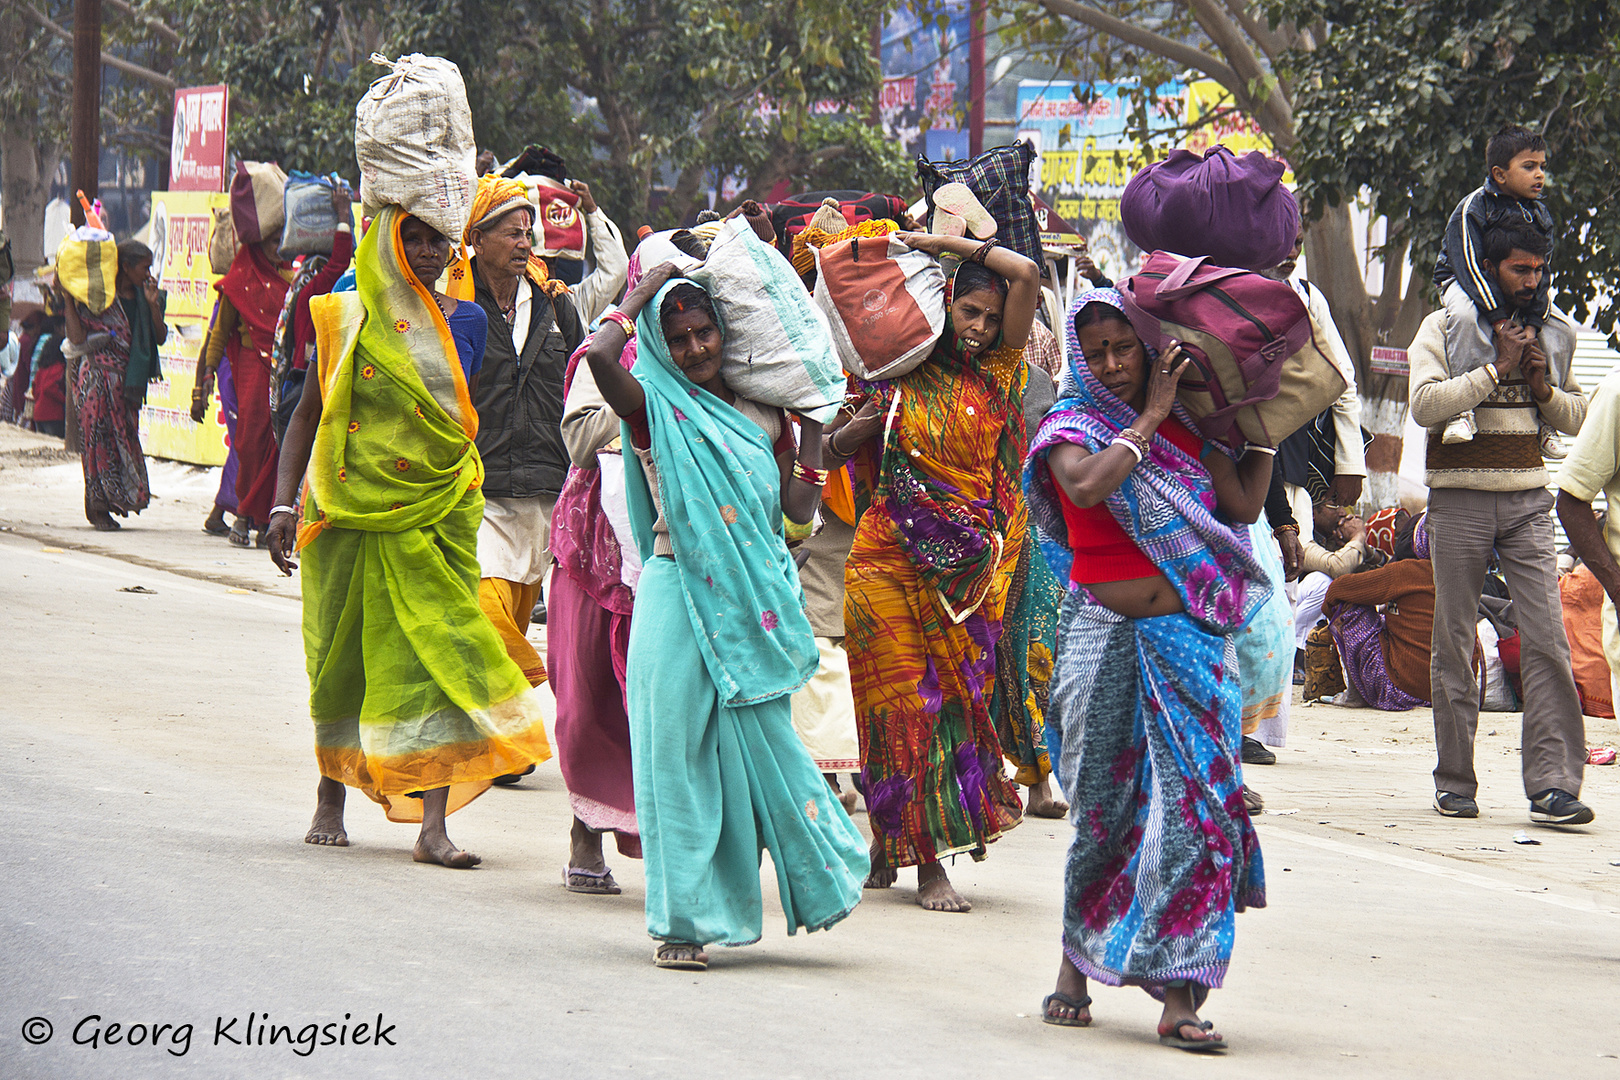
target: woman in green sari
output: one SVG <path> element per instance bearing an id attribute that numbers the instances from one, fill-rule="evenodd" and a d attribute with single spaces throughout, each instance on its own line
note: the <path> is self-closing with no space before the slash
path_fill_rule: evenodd
<path id="1" fill-rule="evenodd" d="M 356 291 L 319 297 L 310 303 L 316 330 L 318 391 L 302 397 L 283 441 L 269 541 L 273 561 L 290 575 L 294 546 L 303 553 L 303 624 L 320 781 L 316 816 L 306 842 L 344 846 L 344 785 L 357 787 L 384 807 L 390 820 L 422 822 L 415 860 L 464 869 L 481 861 L 448 840 L 444 817 L 486 790 L 495 779 L 550 757 L 540 696 L 533 691 L 479 607 L 476 535 L 483 509 L 483 467 L 474 443 L 478 423 L 468 388 L 470 358 L 461 360 L 441 299 L 430 290 L 448 258 L 448 240 L 396 206 L 380 211 L 356 251 Z M 307 468 L 301 529 L 290 506 Z"/>
<path id="2" fill-rule="evenodd" d="M 654 957 L 659 967 L 705 969 L 707 944 L 748 945 L 761 937 L 760 851 L 769 849 L 789 931 L 826 929 L 853 910 L 869 867 L 865 844 L 791 726 L 791 695 L 815 673 L 820 655 L 803 604 L 797 570 L 783 540 L 783 517 L 809 522 L 826 478 L 820 469 L 821 425 L 807 419 L 798 449 L 783 411 L 738 396 L 721 378 L 722 325 L 708 294 L 664 264 L 649 270 L 618 311 L 609 312 L 585 356 L 603 397 L 624 421 L 630 519 L 644 562 L 629 633 L 627 686 L 636 809 L 646 863 L 648 933 L 660 942 Z M 619 356 L 632 333 L 639 342 L 634 371 L 620 367 Z"/>

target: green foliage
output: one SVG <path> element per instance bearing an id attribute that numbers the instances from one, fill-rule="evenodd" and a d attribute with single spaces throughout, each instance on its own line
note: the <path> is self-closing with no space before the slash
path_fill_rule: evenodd
<path id="1" fill-rule="evenodd" d="M 1357 0 L 1276 0 L 1268 9 L 1272 19 L 1331 28 L 1316 48 L 1291 51 L 1285 65 L 1292 80 L 1299 144 L 1291 158 L 1303 198 L 1316 210 L 1370 191 L 1374 211 L 1406 226 L 1412 241 L 1411 263 L 1425 278 L 1434 262 L 1447 220 L 1457 202 L 1485 179 L 1484 150 L 1489 135 L 1510 122 L 1543 131 L 1549 142 L 1548 204 L 1559 226 L 1553 280 L 1558 300 L 1577 320 L 1615 331 L 1616 310 L 1596 305 L 1620 292 L 1620 173 L 1620 2 L 1555 0 Z"/>
<path id="2" fill-rule="evenodd" d="M 352 108 L 381 69 L 368 63 L 373 50 L 392 57 L 413 50 L 445 56 L 461 67 L 480 147 L 507 159 L 531 142 L 549 145 L 566 159 L 573 174 L 592 183 L 599 202 L 628 225 L 673 222 L 700 206 L 700 191 L 728 174 L 756 179 L 783 177 L 809 185 L 861 171 L 893 181 L 902 169 L 900 153 L 847 115 L 866 116 L 881 79 L 870 53 L 870 29 L 883 5 L 872 0 L 808 0 L 757 6 L 706 0 L 284 0 L 274 5 L 238 0 L 153 0 L 188 42 L 175 76 L 184 84 L 227 83 L 231 89 L 231 146 L 242 157 L 279 160 L 285 167 L 353 175 Z M 814 105 L 827 99 L 849 104 L 846 118 L 815 115 Z M 656 211 L 654 192 L 671 189 Z"/>

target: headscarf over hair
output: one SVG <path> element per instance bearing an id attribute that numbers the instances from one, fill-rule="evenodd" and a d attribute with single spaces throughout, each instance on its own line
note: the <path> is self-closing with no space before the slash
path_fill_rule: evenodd
<path id="1" fill-rule="evenodd" d="M 464 232 L 459 252 L 454 255 L 446 271 L 447 283 L 446 294 L 459 300 L 474 300 L 475 286 L 470 266 L 470 244 L 473 231 L 487 229 L 507 213 L 522 209 L 529 210 L 531 226 L 537 220 L 538 210 L 528 196 L 526 187 L 521 181 L 488 173 L 479 177 L 469 218 L 469 224 Z M 551 277 L 547 266 L 541 257 L 531 254 L 524 274 L 536 289 L 553 299 L 570 293 L 567 284 Z"/>
<path id="2" fill-rule="evenodd" d="M 1234 529 L 1214 517 L 1215 496 L 1210 475 L 1199 460 L 1178 447 L 1160 431 L 1152 436 L 1148 455 L 1104 502 L 1115 519 L 1181 595 L 1187 615 L 1214 633 L 1231 633 L 1245 626 L 1271 595 L 1271 585 L 1252 548 L 1248 528 Z M 1098 381 L 1084 361 L 1074 326 L 1075 316 L 1088 303 L 1101 302 L 1116 308 L 1124 319 L 1123 304 L 1115 290 L 1093 289 L 1075 298 L 1065 327 L 1070 361 L 1065 394 L 1047 415 L 1032 443 L 1023 477 L 1031 516 L 1047 560 L 1061 581 L 1069 581 L 1073 558 L 1057 485 L 1047 465 L 1047 454 L 1061 443 L 1075 443 L 1096 454 L 1107 448 L 1138 415 Z M 1178 401 L 1171 412 L 1192 431 L 1192 420 Z"/>
<path id="3" fill-rule="evenodd" d="M 1427 528 L 1427 512 L 1426 510 L 1416 518 L 1412 534 L 1413 552 L 1418 559 L 1428 559 L 1431 555 L 1430 539 Z"/>
<path id="4" fill-rule="evenodd" d="M 637 317 L 638 353 L 633 373 L 643 386 L 653 456 L 658 469 L 662 508 L 693 627 L 704 662 L 725 706 L 733 708 L 786 696 L 805 684 L 818 667 L 817 645 L 803 605 L 797 569 L 784 543 L 779 478 L 770 440 L 759 426 L 722 399 L 689 381 L 671 358 L 658 314 L 670 290 L 695 283 L 678 277 L 665 284 Z M 652 560 L 654 509 L 639 456 L 625 454 L 626 482 L 632 528 L 644 560 Z M 623 439 L 628 446 L 632 436 L 626 424 Z"/>

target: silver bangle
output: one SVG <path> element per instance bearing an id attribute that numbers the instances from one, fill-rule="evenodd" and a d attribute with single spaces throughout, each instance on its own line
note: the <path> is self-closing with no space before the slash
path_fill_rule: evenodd
<path id="1" fill-rule="evenodd" d="M 1275 456 L 1278 451 L 1274 448 L 1251 444 L 1246 447 L 1246 452 L 1250 452 L 1259 453 L 1271 456 Z"/>
<path id="2" fill-rule="evenodd" d="M 291 515 L 296 513 L 292 506 L 284 505 L 278 505 L 271 508 L 270 515 L 272 518 L 279 513 L 285 513 Z"/>

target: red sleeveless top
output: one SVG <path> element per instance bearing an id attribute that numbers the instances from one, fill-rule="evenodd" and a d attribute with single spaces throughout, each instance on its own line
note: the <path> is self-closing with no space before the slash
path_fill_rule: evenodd
<path id="1" fill-rule="evenodd" d="M 1067 528 L 1069 545 L 1074 553 L 1070 581 L 1079 584 L 1102 583 L 1156 576 L 1160 572 L 1115 519 L 1105 503 L 1086 508 L 1077 507 L 1059 486 L 1058 495 Z M 1171 416 L 1156 429 L 1179 448 L 1196 458 L 1200 456 L 1204 441 Z"/>

